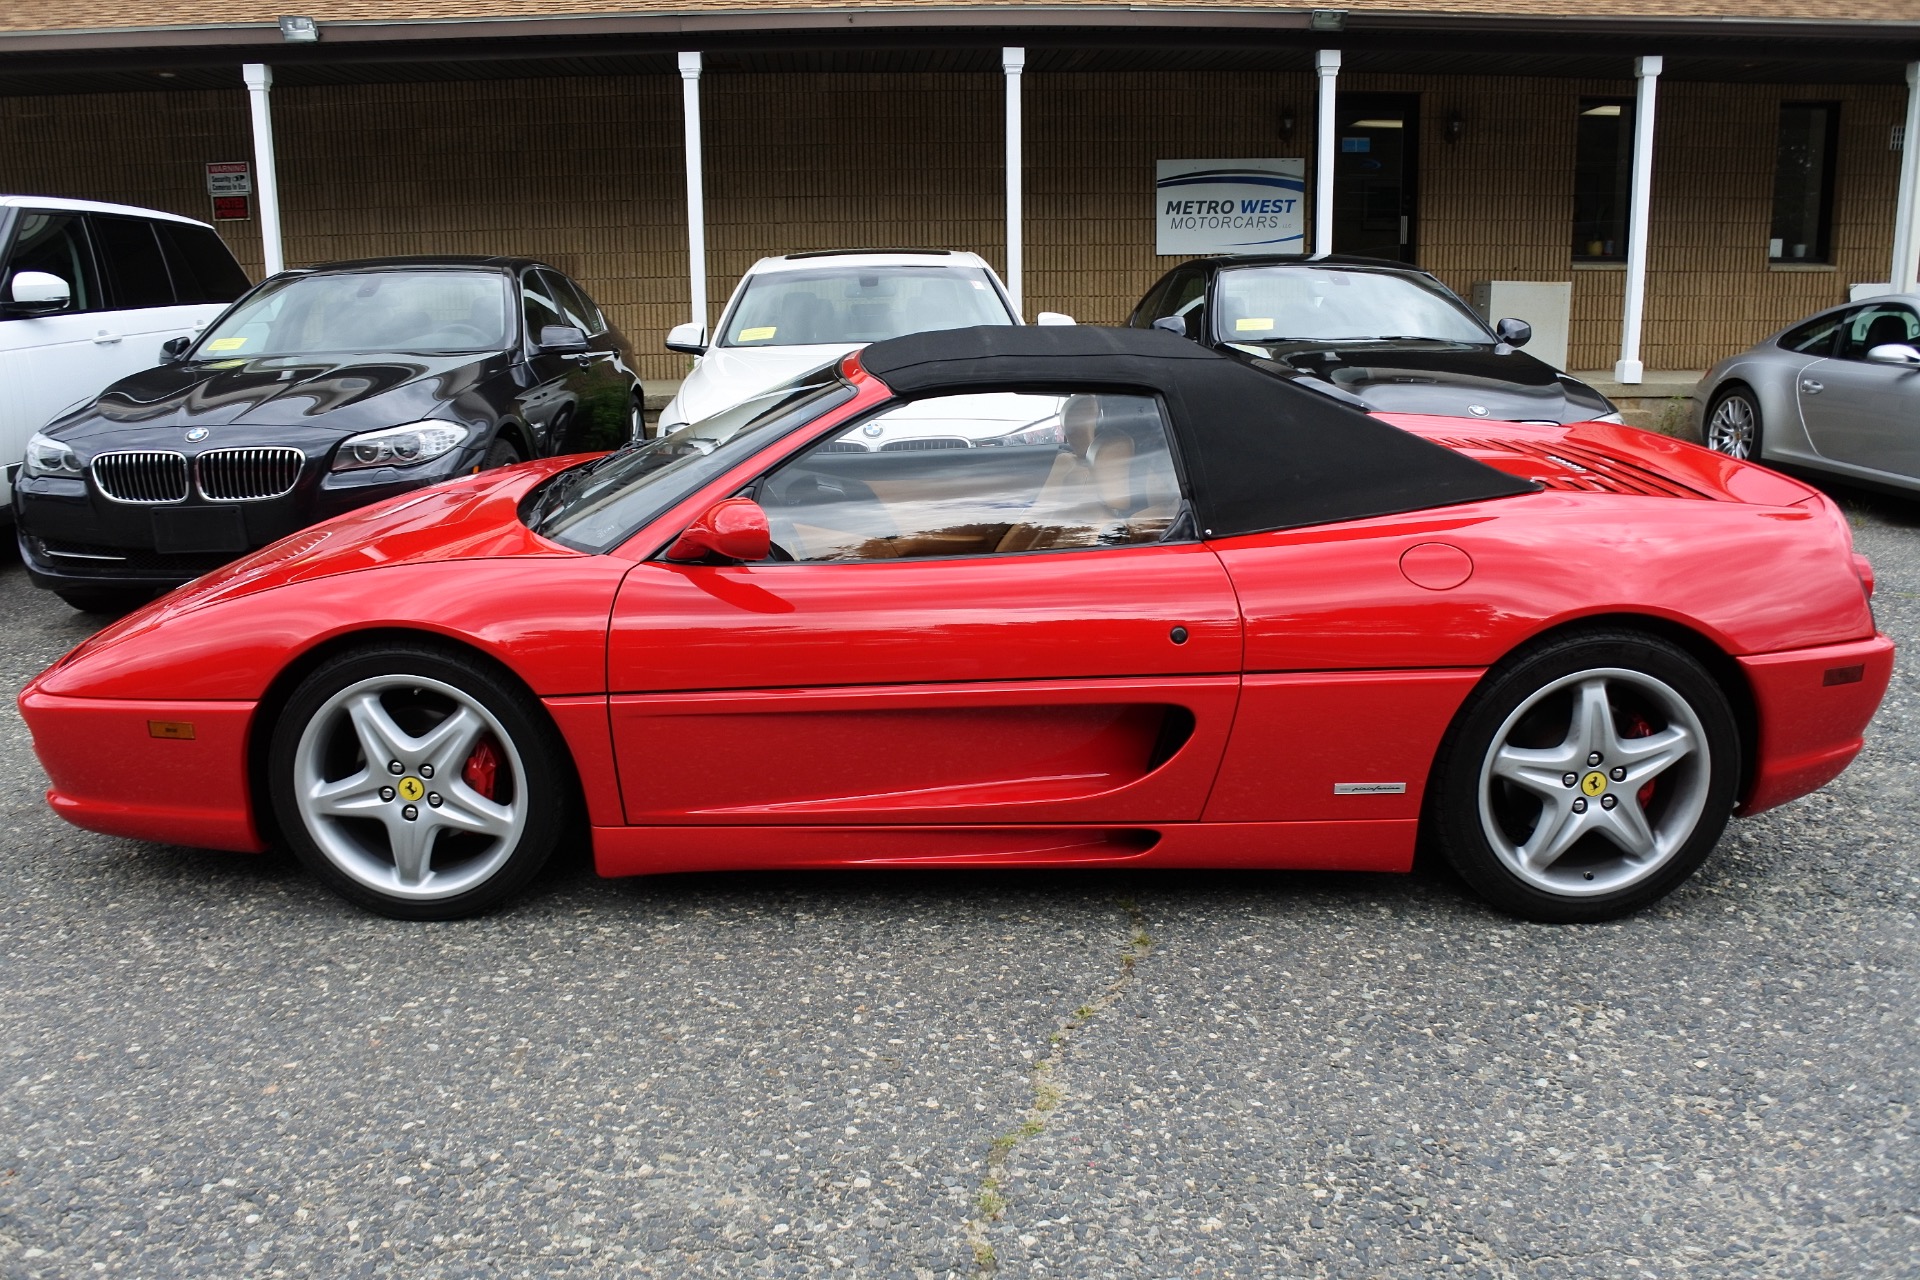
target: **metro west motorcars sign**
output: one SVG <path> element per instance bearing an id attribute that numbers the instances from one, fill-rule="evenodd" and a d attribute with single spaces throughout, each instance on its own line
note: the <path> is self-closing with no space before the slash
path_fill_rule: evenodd
<path id="1" fill-rule="evenodd" d="M 1288 252 L 1300 249 L 1305 241 L 1304 158 L 1257 158 L 1253 159 L 1157 160 L 1155 199 L 1157 254 L 1186 256 L 1222 253 Z"/>

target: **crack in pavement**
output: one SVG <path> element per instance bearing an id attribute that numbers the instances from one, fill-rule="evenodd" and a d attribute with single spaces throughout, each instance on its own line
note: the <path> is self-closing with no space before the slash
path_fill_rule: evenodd
<path id="1" fill-rule="evenodd" d="M 976 1195 L 974 1213 L 964 1224 L 965 1237 L 973 1255 L 975 1280 L 989 1280 L 997 1274 L 998 1261 L 988 1234 L 994 1223 L 1003 1219 L 1010 1203 L 1002 1192 L 1009 1179 L 1009 1159 L 1020 1144 L 1040 1134 L 1066 1095 L 1065 1057 L 1075 1035 L 1113 1005 L 1133 983 L 1138 965 L 1149 953 L 1153 943 L 1143 912 L 1132 899 L 1119 899 L 1117 905 L 1128 917 L 1128 937 L 1118 956 L 1120 971 L 1107 985 L 1079 1007 L 1050 1035 L 1048 1052 L 1035 1062 L 1028 1076 L 1032 1099 L 1020 1125 L 991 1141 L 986 1170 Z"/>

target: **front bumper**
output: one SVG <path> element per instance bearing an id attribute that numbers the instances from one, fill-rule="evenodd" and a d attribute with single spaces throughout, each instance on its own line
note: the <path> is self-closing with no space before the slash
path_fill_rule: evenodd
<path id="1" fill-rule="evenodd" d="M 52 783 L 46 798 L 57 814 L 78 827 L 108 835 L 205 848 L 257 853 L 266 847 L 256 829 L 248 783 L 247 744 L 253 702 L 130 701 L 49 695 L 29 685 L 18 702 L 32 735 L 35 750 Z"/>
<path id="2" fill-rule="evenodd" d="M 44 588 L 99 588 L 161 591 L 182 584 L 299 530 L 352 510 L 462 474 L 478 463 L 466 447 L 419 468 L 386 468 L 344 473 L 329 472 L 325 457 L 309 458 L 294 488 L 283 496 L 259 500 L 214 503 L 196 495 L 179 503 L 145 504 L 113 501 L 103 496 L 91 480 L 68 478 L 21 478 L 13 490 L 20 554 L 31 581 Z M 218 549 L 183 549 L 168 545 L 161 522 L 182 511 L 220 514 L 238 533 Z"/>
<path id="3" fill-rule="evenodd" d="M 1749 817 L 1811 792 L 1837 777 L 1863 748 L 1863 732 L 1880 705 L 1893 672 L 1894 644 L 1885 634 L 1876 634 L 1872 639 L 1837 645 L 1739 658 L 1754 696 L 1758 734 L 1752 777 L 1737 811 Z"/>

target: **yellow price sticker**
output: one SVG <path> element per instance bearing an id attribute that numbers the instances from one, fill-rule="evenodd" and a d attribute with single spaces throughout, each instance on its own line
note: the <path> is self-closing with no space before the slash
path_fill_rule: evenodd
<path id="1" fill-rule="evenodd" d="M 1237 332 L 1260 331 L 1270 331 L 1274 326 L 1273 318 L 1241 318 L 1236 320 L 1235 327 Z"/>
<path id="2" fill-rule="evenodd" d="M 243 337 L 226 337 L 213 340 L 207 345 L 207 350 L 211 352 L 221 352 L 239 350 L 247 344 L 248 338 Z"/>
<path id="3" fill-rule="evenodd" d="M 777 331 L 777 326 L 750 327 L 741 331 L 739 336 L 741 341 L 750 342 L 766 340 L 774 337 Z"/>

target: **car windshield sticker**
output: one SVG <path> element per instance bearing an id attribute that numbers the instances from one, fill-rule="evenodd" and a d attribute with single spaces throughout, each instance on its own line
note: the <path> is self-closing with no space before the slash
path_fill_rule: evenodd
<path id="1" fill-rule="evenodd" d="M 764 326 L 744 329 L 739 334 L 740 340 L 744 342 L 762 341 L 773 338 L 777 331 L 777 326 Z"/>
<path id="2" fill-rule="evenodd" d="M 1242 332 L 1253 331 L 1269 331 L 1275 326 L 1272 318 L 1251 317 L 1237 319 L 1235 325 L 1236 331 Z"/>
<path id="3" fill-rule="evenodd" d="M 207 349 L 212 352 L 221 352 L 238 350 L 244 347 L 249 339 L 243 336 L 217 338 L 209 343 Z"/>

